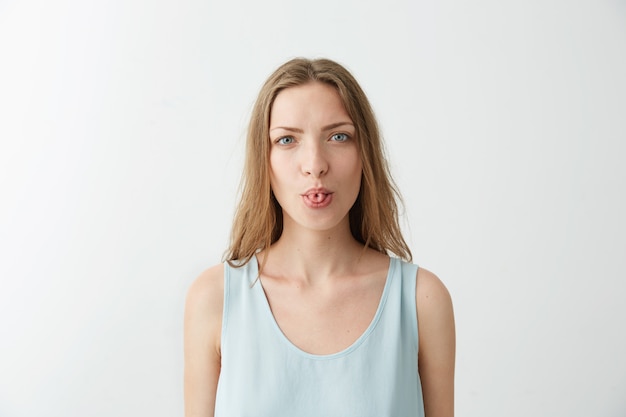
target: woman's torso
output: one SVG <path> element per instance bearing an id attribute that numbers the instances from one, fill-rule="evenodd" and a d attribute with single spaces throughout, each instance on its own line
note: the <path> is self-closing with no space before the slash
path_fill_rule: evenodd
<path id="1" fill-rule="evenodd" d="M 222 361 L 216 399 L 215 417 L 345 416 L 423 416 L 421 387 L 417 367 L 417 351 L 418 341 L 415 299 L 415 283 L 417 266 L 392 258 L 382 294 L 375 315 L 363 333 L 348 347 L 337 353 L 326 355 L 314 355 L 301 350 L 284 335 L 272 313 L 261 281 L 257 281 L 258 267 L 255 258 L 239 269 L 225 265 L 224 278 L 224 309 L 222 327 Z"/>

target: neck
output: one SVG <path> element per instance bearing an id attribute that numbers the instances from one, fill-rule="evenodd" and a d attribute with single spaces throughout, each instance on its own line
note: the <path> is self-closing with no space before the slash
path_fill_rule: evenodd
<path id="1" fill-rule="evenodd" d="M 354 239 L 349 228 L 349 224 L 346 220 L 332 230 L 319 231 L 306 229 L 286 223 L 281 238 L 265 253 L 261 254 L 260 261 L 268 260 L 263 271 L 271 275 L 280 275 L 310 283 L 322 281 L 339 275 L 343 275 L 354 269 L 363 253 L 363 245 Z M 280 263 L 280 269 L 273 266 Z"/>

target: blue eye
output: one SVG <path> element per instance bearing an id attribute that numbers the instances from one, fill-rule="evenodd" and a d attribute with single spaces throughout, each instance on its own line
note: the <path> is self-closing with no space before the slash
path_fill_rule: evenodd
<path id="1" fill-rule="evenodd" d="M 287 145 L 291 144 L 295 141 L 293 137 L 289 136 L 285 136 L 287 137 L 278 138 L 277 143 L 283 145 Z"/>
<path id="2" fill-rule="evenodd" d="M 349 136 L 347 134 L 343 133 L 336 133 L 331 136 L 331 140 L 339 142 L 344 142 L 348 140 L 349 138 Z"/>

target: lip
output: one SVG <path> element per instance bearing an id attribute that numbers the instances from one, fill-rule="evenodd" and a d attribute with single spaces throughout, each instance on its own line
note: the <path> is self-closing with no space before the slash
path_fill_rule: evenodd
<path id="1" fill-rule="evenodd" d="M 302 194 L 300 195 L 305 196 L 309 196 L 315 194 L 332 194 L 332 192 L 331 191 L 327 189 L 322 187 L 317 187 L 319 188 L 311 188 Z"/>
<path id="2" fill-rule="evenodd" d="M 311 188 L 301 195 L 303 199 L 304 203 L 307 207 L 317 209 L 327 207 L 332 201 L 333 194 L 330 190 L 323 188 Z M 323 195 L 323 197 L 319 198 L 319 195 Z"/>

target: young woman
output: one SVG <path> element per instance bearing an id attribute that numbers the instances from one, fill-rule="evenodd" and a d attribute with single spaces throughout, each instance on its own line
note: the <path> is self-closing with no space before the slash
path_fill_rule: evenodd
<path id="1" fill-rule="evenodd" d="M 368 100 L 354 78 L 345 68 L 330 60 L 293 59 L 279 67 L 265 83 L 257 99 L 249 125 L 241 201 L 236 213 L 226 262 L 206 270 L 189 288 L 185 316 L 185 416 L 255 417 L 356 417 L 453 416 L 455 337 L 452 303 L 446 288 L 434 274 L 411 263 L 411 253 L 400 232 L 396 199 L 400 197 L 390 176 L 377 124 Z"/>

